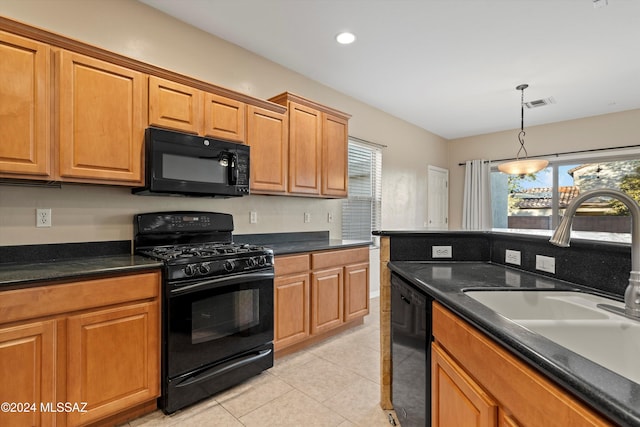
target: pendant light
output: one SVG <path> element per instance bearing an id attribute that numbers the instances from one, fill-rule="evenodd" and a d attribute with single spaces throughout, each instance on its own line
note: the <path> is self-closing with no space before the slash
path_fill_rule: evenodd
<path id="1" fill-rule="evenodd" d="M 524 140 L 525 133 L 524 128 L 524 90 L 528 88 L 528 84 L 521 84 L 515 88 L 521 91 L 521 129 L 518 135 L 518 140 L 520 144 L 520 148 L 517 153 L 516 160 L 500 164 L 498 167 L 499 171 L 507 174 L 520 175 L 524 175 L 537 172 L 545 168 L 550 163 L 546 160 L 540 159 L 529 159 Z M 524 152 L 524 160 L 519 159 L 521 152 Z"/>

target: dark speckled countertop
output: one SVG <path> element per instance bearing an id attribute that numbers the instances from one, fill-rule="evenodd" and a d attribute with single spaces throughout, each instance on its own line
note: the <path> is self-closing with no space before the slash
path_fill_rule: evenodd
<path id="1" fill-rule="evenodd" d="M 277 233 L 243 235 L 234 235 L 234 242 L 239 243 L 246 243 L 263 245 L 272 249 L 275 255 L 282 255 L 334 249 L 346 249 L 352 247 L 357 247 L 368 246 L 373 242 L 366 240 L 352 240 L 330 239 L 328 230 L 318 232 Z"/>
<path id="2" fill-rule="evenodd" d="M 144 270 L 161 268 L 162 264 L 144 257 L 131 255 L 131 241 L 101 241 L 99 242 L 65 243 L 36 245 L 0 246 L 0 290 L 5 290 L 39 285 L 81 278 L 89 278 L 102 275 L 125 274 Z"/>
<path id="3" fill-rule="evenodd" d="M 25 263 L 11 264 L 0 264 L 0 290 L 6 290 L 31 286 L 38 286 L 46 282 L 58 281 L 82 278 L 90 278 L 94 276 L 116 274 L 124 274 L 161 267 L 162 263 L 141 256 L 125 255 L 108 255 L 104 256 L 87 257 L 47 261 L 24 264 Z"/>
<path id="4" fill-rule="evenodd" d="M 389 268 L 481 330 L 533 367 L 543 373 L 613 421 L 624 426 L 640 426 L 640 385 L 621 376 L 529 330 L 501 316 L 464 294 L 463 290 L 473 288 L 501 288 L 552 289 L 565 290 L 578 288 L 570 283 L 514 269 L 500 265 L 482 262 L 427 262 L 395 261 L 389 263 Z"/>

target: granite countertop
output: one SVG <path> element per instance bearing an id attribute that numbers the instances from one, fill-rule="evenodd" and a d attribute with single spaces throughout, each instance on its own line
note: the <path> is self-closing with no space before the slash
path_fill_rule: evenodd
<path id="1" fill-rule="evenodd" d="M 389 268 L 481 330 L 503 346 L 519 356 L 527 363 L 561 385 L 595 409 L 620 425 L 640 426 L 640 385 L 621 376 L 537 334 L 533 333 L 496 313 L 463 293 L 462 289 L 479 288 L 513 288 L 570 290 L 579 288 L 573 284 L 500 265 L 481 262 L 452 262 L 394 261 L 389 263 Z"/>
<path id="2" fill-rule="evenodd" d="M 163 263 L 143 257 L 134 255 L 109 255 L 107 256 L 85 257 L 81 258 L 45 261 L 41 262 L 13 264 L 0 264 L 0 290 L 7 290 L 17 288 L 42 285 L 42 282 L 59 281 L 68 279 L 89 278 L 93 276 L 109 274 L 124 274 L 147 269 L 160 268 Z"/>
<path id="3" fill-rule="evenodd" d="M 344 249 L 352 247 L 359 247 L 372 245 L 372 241 L 368 240 L 362 240 L 330 239 L 328 230 L 320 232 L 279 233 L 256 234 L 250 235 L 234 235 L 234 242 L 256 244 L 268 247 L 274 251 L 274 255 L 282 255 L 334 249 Z"/>

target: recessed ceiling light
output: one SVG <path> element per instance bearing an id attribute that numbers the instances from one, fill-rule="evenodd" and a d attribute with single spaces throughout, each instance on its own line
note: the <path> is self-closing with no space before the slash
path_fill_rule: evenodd
<path id="1" fill-rule="evenodd" d="M 350 44 L 354 42 L 356 38 L 354 34 L 349 32 L 343 32 L 336 35 L 336 39 L 338 43 L 343 44 Z"/>

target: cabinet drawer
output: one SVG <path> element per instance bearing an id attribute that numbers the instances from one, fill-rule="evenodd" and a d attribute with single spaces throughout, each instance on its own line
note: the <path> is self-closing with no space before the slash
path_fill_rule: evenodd
<path id="1" fill-rule="evenodd" d="M 46 316 L 133 301 L 153 298 L 159 296 L 160 271 L 146 273 L 87 280 L 57 285 L 50 285 L 0 292 L 0 303 L 1 311 L 0 324 L 27 319 L 31 319 Z"/>
<path id="2" fill-rule="evenodd" d="M 367 246 L 362 248 L 348 249 L 314 253 L 311 254 L 311 264 L 313 270 L 336 266 L 345 265 L 369 261 L 369 249 Z"/>
<path id="3" fill-rule="evenodd" d="M 281 256 L 275 257 L 275 276 L 281 276 L 296 273 L 309 271 L 310 267 L 309 254 L 302 254 L 304 255 Z"/>

